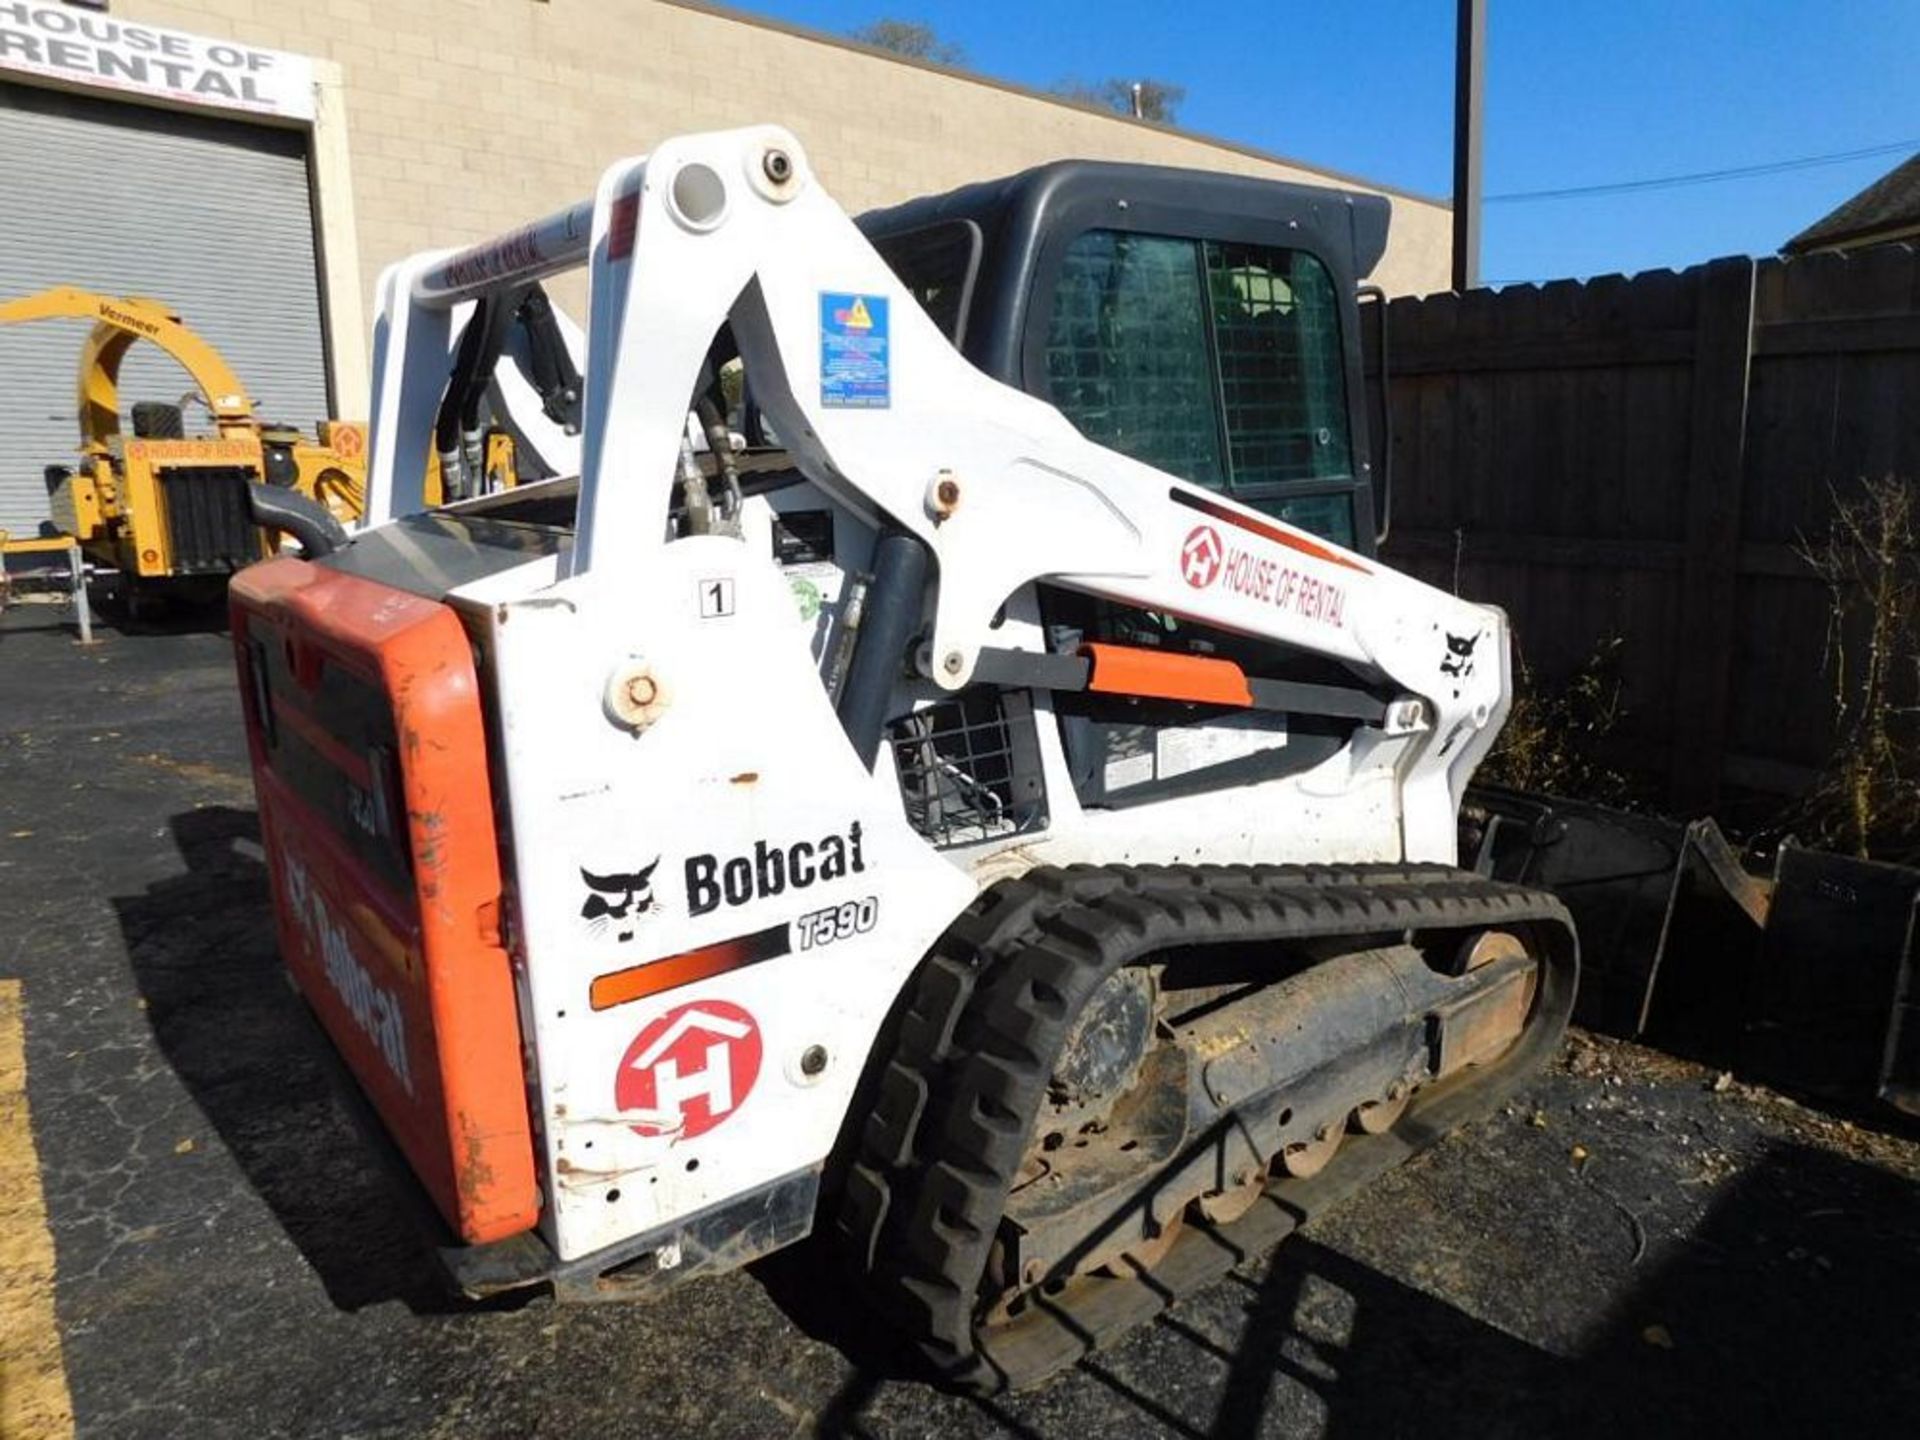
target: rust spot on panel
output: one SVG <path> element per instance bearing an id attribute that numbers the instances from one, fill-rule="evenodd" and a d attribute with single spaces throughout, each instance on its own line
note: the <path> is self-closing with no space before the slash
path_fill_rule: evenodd
<path id="1" fill-rule="evenodd" d="M 751 771 L 745 771 L 731 777 L 730 783 L 737 785 L 751 785 L 757 783 L 759 776 L 757 772 Z"/>
<path id="2" fill-rule="evenodd" d="M 496 1184 L 495 1169 L 488 1159 L 488 1148 L 485 1137 L 475 1126 L 468 1114 L 462 1110 L 458 1116 L 462 1150 L 460 1162 L 456 1168 L 455 1183 L 460 1196 L 470 1205 L 477 1205 L 490 1195 Z"/>
<path id="3" fill-rule="evenodd" d="M 438 900 L 446 862 L 445 841 L 447 826 L 445 819 L 438 811 L 409 811 L 409 821 L 415 836 L 415 851 L 418 864 L 420 890 L 423 903 L 432 904 Z"/>

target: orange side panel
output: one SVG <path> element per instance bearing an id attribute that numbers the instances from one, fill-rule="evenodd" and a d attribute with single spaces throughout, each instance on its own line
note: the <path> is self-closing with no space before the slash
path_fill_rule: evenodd
<path id="1" fill-rule="evenodd" d="M 500 874 L 484 727 L 470 643 L 455 614 L 444 605 L 303 561 L 280 557 L 245 569 L 232 582 L 233 628 L 282 951 L 296 980 L 397 1143 L 451 1226 L 468 1243 L 492 1241 L 533 1227 L 539 1196 L 513 979 L 499 931 Z"/>
<path id="2" fill-rule="evenodd" d="M 1088 643 L 1078 652 L 1092 661 L 1088 689 L 1095 692 L 1244 707 L 1253 704 L 1245 673 L 1234 662 L 1208 657 L 1166 653 L 1148 649 L 1101 643 Z"/>

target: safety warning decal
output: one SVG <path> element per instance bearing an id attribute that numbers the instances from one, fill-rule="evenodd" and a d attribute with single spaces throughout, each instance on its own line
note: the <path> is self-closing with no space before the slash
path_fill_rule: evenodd
<path id="1" fill-rule="evenodd" d="M 890 404 L 890 350 L 888 301 L 885 297 L 824 291 L 820 297 L 821 355 L 821 404 L 831 408 L 887 408 Z"/>
<path id="2" fill-rule="evenodd" d="M 671 1135 L 690 1140 L 718 1126 L 745 1102 L 757 1078 L 763 1056 L 760 1030 L 748 1011 L 727 1001 L 707 1000 L 677 1007 L 644 1026 L 623 1055 L 615 1083 L 615 1104 L 637 1133 L 648 1136 Z"/>

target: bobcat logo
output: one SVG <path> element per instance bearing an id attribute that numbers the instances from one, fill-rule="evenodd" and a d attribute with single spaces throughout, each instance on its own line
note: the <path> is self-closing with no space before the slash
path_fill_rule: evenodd
<path id="1" fill-rule="evenodd" d="M 1480 636 L 1476 634 L 1464 638 L 1448 633 L 1446 637 L 1449 654 L 1442 661 L 1439 667 L 1441 673 L 1463 679 L 1471 676 L 1473 672 L 1473 655 Z"/>
<path id="2" fill-rule="evenodd" d="M 619 943 L 626 943 L 635 936 L 633 922 L 653 909 L 654 899 L 651 889 L 651 878 L 660 861 L 657 856 L 655 861 L 632 873 L 598 875 L 581 868 L 580 873 L 589 890 L 580 912 L 595 937 L 603 937 L 610 929 Z"/>

